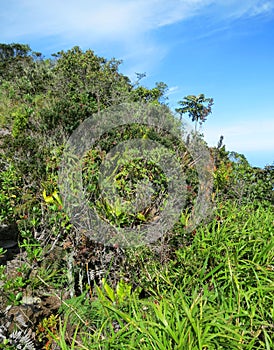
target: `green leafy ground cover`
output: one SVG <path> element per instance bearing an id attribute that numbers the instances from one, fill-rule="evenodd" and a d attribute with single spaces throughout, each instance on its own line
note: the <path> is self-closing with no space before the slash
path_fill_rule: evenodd
<path id="1" fill-rule="evenodd" d="M 130 287 L 126 283 L 115 290 L 104 284 L 101 288 L 96 288 L 96 296 L 91 301 L 82 295 L 71 304 L 76 307 L 78 302 L 85 306 L 82 310 L 78 308 L 82 321 L 74 314 L 75 323 L 82 326 L 76 330 L 74 343 L 63 345 L 64 349 L 217 349 L 272 349 L 274 338 L 273 312 L 274 270 L 273 262 L 274 254 L 273 223 L 274 215 L 272 206 L 264 207 L 260 205 L 248 204 L 240 207 L 228 202 L 216 210 L 216 216 L 211 223 L 198 229 L 192 244 L 176 251 L 177 258 L 167 264 L 161 270 L 158 265 L 150 274 L 150 281 L 145 287 L 149 295 L 147 298 L 141 298 L 138 289 L 129 294 Z M 60 338 L 59 343 L 65 344 L 65 329 L 63 324 L 58 335 Z M 69 320 L 73 313 L 69 307 L 65 307 L 65 320 Z M 84 327 L 83 320 L 89 325 Z"/>

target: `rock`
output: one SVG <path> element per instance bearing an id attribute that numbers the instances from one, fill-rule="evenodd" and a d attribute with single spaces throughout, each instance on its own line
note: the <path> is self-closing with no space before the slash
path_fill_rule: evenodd
<path id="1" fill-rule="evenodd" d="M 18 233 L 18 229 L 16 224 L 12 224 L 6 225 L 7 224 L 3 224 L 1 225 L 0 226 L 0 247 L 7 249 L 10 248 L 14 247 L 17 245 Z"/>
<path id="2" fill-rule="evenodd" d="M 0 129 L 0 136 L 4 136 L 12 134 L 11 133 L 11 131 L 7 129 L 1 128 Z"/>
<path id="3" fill-rule="evenodd" d="M 5 249 L 9 249 L 14 247 L 18 244 L 17 243 L 16 241 L 9 240 L 5 241 L 1 241 L 0 239 L 0 247 L 4 248 Z"/>

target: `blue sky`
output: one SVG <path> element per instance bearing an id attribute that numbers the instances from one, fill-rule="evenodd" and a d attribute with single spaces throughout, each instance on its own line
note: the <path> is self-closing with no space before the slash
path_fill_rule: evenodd
<path id="1" fill-rule="evenodd" d="M 109 58 L 113 57 L 124 60 L 119 70 L 134 80 L 136 72 L 140 73 L 147 72 L 142 84 L 152 88 L 157 81 L 163 81 L 169 85 L 168 95 L 170 108 L 175 108 L 185 95 L 203 93 L 208 97 L 213 97 L 215 102 L 212 113 L 203 127 L 203 132 L 207 141 L 210 146 L 216 145 L 221 134 L 228 150 L 245 154 L 249 162 L 254 166 L 263 166 L 274 163 L 274 1 L 260 0 L 102 0 L 49 0 L 45 1 L 29 0 L 1 0 L 0 5 L 0 42 L 8 43 L 15 42 L 28 43 L 34 51 L 39 51 L 47 56 L 62 49 L 67 50 L 78 44 L 83 50 L 90 48 L 97 54 Z"/>

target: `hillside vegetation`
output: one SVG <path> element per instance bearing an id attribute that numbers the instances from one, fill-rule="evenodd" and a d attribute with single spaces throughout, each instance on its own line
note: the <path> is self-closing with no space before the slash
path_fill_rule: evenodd
<path id="1" fill-rule="evenodd" d="M 213 100 L 201 94 L 197 96 L 190 95 L 178 102 L 177 115 L 170 110 L 166 96 L 167 85 L 160 81 L 151 89 L 141 85 L 142 74 L 137 74 L 135 83 L 119 72 L 120 61 L 99 57 L 91 50 L 83 51 L 78 47 L 59 52 L 47 58 L 22 44 L 0 44 L 0 287 L 0 349 L 189 349 L 193 350 L 228 349 L 274 349 L 274 165 L 266 165 L 264 169 L 252 167 L 243 155 L 227 150 L 221 137 L 218 146 L 208 148 L 198 127 L 210 116 Z M 65 198 L 60 181 L 65 159 L 77 165 L 78 160 L 65 157 L 67 141 L 78 127 L 83 126 L 94 115 L 104 124 L 103 118 L 114 111 L 111 121 L 117 127 L 106 130 L 82 158 L 80 173 L 88 204 L 109 227 L 137 229 L 146 225 L 156 225 L 167 202 L 177 203 L 169 192 L 170 180 L 159 165 L 164 158 L 167 149 L 176 160 L 183 174 L 182 183 L 184 205 L 172 227 L 157 226 L 156 238 L 147 244 L 123 246 L 114 240 L 105 244 L 77 226 L 67 210 L 66 203 L 74 198 L 77 189 L 66 188 Z M 162 146 L 154 149 L 150 160 L 137 153 L 135 160 L 119 161 L 115 178 L 110 177 L 123 201 L 114 203 L 102 196 L 100 172 L 103 164 L 107 172 L 108 153 L 114 148 L 138 139 L 144 144 Z M 115 112 L 129 107 L 137 115 L 143 111 L 163 116 L 158 125 L 141 122 L 115 124 Z M 186 114 L 194 124 L 195 147 L 190 152 L 189 139 L 179 139 L 173 136 L 182 133 L 180 118 Z M 149 200 L 135 212 L 127 211 L 129 204 L 140 195 L 139 182 L 149 184 L 153 192 Z M 205 149 L 209 152 L 210 162 L 206 163 Z M 199 163 L 203 166 L 204 176 L 200 176 Z"/>

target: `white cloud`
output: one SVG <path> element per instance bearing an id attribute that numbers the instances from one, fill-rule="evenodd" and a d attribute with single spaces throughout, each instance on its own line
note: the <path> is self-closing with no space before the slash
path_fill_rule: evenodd
<path id="1" fill-rule="evenodd" d="M 247 1 L 231 0 L 102 0 L 49 0 L 45 1 L 29 0 L 11 0 L 0 3 L 0 42 L 24 42 L 29 43 L 41 41 L 40 47 L 45 48 L 45 43 L 55 41 L 57 49 L 66 49 L 76 45 L 86 48 L 91 47 L 104 56 L 111 51 L 114 56 L 128 62 L 131 67 L 126 67 L 125 75 L 133 76 L 135 72 L 149 71 L 166 56 L 172 44 L 171 42 L 163 42 L 155 35 L 158 29 L 180 22 L 195 16 L 205 14 L 212 19 L 211 23 L 224 19 L 254 16 L 260 14 L 267 13 L 273 9 L 274 5 L 269 1 L 251 0 Z M 37 51 L 41 48 L 32 47 Z M 187 36 L 191 36 L 190 30 Z"/>
<path id="2" fill-rule="evenodd" d="M 58 49 L 69 48 L 77 44 L 84 48 L 90 47 L 102 49 L 102 55 L 109 51 L 109 46 L 114 46 L 113 53 L 117 58 L 128 59 L 132 67 L 125 72 L 131 76 L 136 72 L 150 70 L 151 66 L 165 57 L 168 45 L 159 43 L 152 38 L 151 31 L 164 25 L 171 24 L 181 19 L 189 16 L 192 11 L 191 6 L 202 1 L 196 1 L 129 0 L 103 0 L 99 1 L 81 0 L 50 0 L 46 1 L 28 0 L 22 0 L 18 3 L 12 0 L 1 5 L 0 10 L 0 42 L 10 42 L 23 41 L 29 43 L 37 40 L 46 41 L 52 36 L 59 45 Z"/>
<path id="3" fill-rule="evenodd" d="M 169 87 L 167 92 L 166 95 L 169 96 L 173 94 L 178 93 L 179 89 L 179 86 L 172 86 L 170 87 Z"/>
<path id="4" fill-rule="evenodd" d="M 45 1 L 29 0 L 23 0 L 16 2 L 11 0 L 1 5 L 2 11 L 0 30 L 2 39 L 11 40 L 30 35 L 44 37 L 50 35 L 59 35 L 66 38 L 71 37 L 81 39 L 82 34 L 91 40 L 119 41 L 127 43 L 133 39 L 142 37 L 144 33 L 160 27 L 174 24 L 197 14 L 201 14 L 209 4 L 211 13 L 222 13 L 222 17 L 250 15 L 256 15 L 269 12 L 274 6 L 272 2 L 266 1 L 251 0 L 242 2 L 237 0 L 160 0 L 103 0 L 99 1 L 83 0 L 49 0 Z"/>
<path id="5" fill-rule="evenodd" d="M 233 13 L 235 17 L 236 17 L 251 16 L 249 17 L 261 15 L 268 14 L 274 9 L 274 3 L 270 1 L 266 1 L 250 0 L 251 1 L 246 1 L 242 3 L 238 1 L 239 5 L 238 7 Z"/>
<path id="6" fill-rule="evenodd" d="M 171 24 L 188 16 L 193 12 L 192 8 L 197 3 L 204 3 L 204 1 L 171 1 L 153 0 L 149 1 L 143 0 L 117 0 L 113 1 L 109 0 L 96 1 L 80 0 L 76 2 L 72 0 L 50 0 L 46 1 L 26 0 L 21 0 L 21 3 L 7 2 L 2 12 L 1 31 L 2 37 L 10 38 L 15 36 L 19 37 L 30 34 L 43 36 L 52 35 L 76 36 L 85 34 L 93 39 L 98 40 L 104 38 L 108 40 L 119 40 L 127 42 L 130 38 L 142 35 L 145 32 L 163 25 Z"/>

